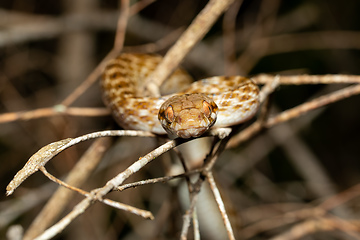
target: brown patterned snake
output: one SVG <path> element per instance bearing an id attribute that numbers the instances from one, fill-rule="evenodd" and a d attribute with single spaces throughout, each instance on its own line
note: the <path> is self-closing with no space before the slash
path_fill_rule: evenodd
<path id="1" fill-rule="evenodd" d="M 171 133 L 183 138 L 196 137 L 201 135 L 211 127 L 224 127 L 239 124 L 254 116 L 259 106 L 259 88 L 252 80 L 239 76 L 226 77 L 220 76 L 208 78 L 189 84 L 193 80 L 183 69 L 177 69 L 161 88 L 177 89 L 177 93 L 165 95 L 158 97 L 150 97 L 143 91 L 146 77 L 152 73 L 162 58 L 156 55 L 134 54 L 123 53 L 118 57 L 109 61 L 103 73 L 101 84 L 104 102 L 111 110 L 118 124 L 126 129 L 133 129 L 149 131 L 159 134 Z"/>

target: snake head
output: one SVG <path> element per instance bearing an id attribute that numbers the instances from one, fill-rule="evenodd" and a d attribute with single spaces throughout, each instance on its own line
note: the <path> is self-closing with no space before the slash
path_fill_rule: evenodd
<path id="1" fill-rule="evenodd" d="M 215 102 L 210 98 L 204 94 L 185 94 L 183 95 L 175 95 L 164 102 L 161 106 L 158 114 L 158 118 L 163 128 L 170 134 L 183 138 L 198 137 L 207 131 L 215 123 L 217 116 L 218 108 Z"/>

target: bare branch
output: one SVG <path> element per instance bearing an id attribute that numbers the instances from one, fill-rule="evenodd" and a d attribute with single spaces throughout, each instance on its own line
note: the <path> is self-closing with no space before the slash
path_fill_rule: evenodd
<path id="1" fill-rule="evenodd" d="M 154 137 L 154 134 L 141 131 L 129 130 L 107 130 L 109 131 L 104 131 L 87 134 L 76 138 L 69 138 L 52 143 L 43 147 L 31 157 L 22 169 L 17 173 L 12 181 L 8 184 L 7 188 L 7 195 L 11 195 L 16 188 L 27 178 L 34 173 L 40 169 L 38 168 L 45 166 L 45 164 L 59 153 L 67 148 L 72 146 L 80 142 L 95 138 L 113 136 L 133 136 Z"/>
<path id="2" fill-rule="evenodd" d="M 163 61 L 158 65 L 154 72 L 149 76 L 148 81 L 148 88 L 151 93 L 155 96 L 159 96 L 158 88 L 162 83 L 174 70 L 179 64 L 185 56 L 192 48 L 203 37 L 218 18 L 230 5 L 235 0 L 225 0 L 221 1 L 215 0 L 210 0 L 203 10 L 200 12 L 192 23 L 171 49 L 170 49 L 164 57 Z"/>
<path id="3" fill-rule="evenodd" d="M 214 177 L 213 176 L 211 171 L 208 171 L 206 174 L 207 179 L 208 183 L 209 181 L 210 187 L 213 193 L 218 206 L 225 226 L 230 240 L 235 240 L 235 238 L 228 215 L 227 215 L 224 203 L 222 200 L 219 189 L 217 188 Z"/>
<path id="4" fill-rule="evenodd" d="M 0 123 L 4 123 L 9 122 L 22 120 L 22 121 L 54 116 L 57 115 L 81 116 L 84 117 L 94 117 L 105 116 L 110 115 L 110 110 L 103 108 L 85 108 L 71 107 L 67 107 L 63 105 L 57 105 L 51 108 L 44 108 L 26 111 L 6 113 L 0 114 Z"/>
<path id="5" fill-rule="evenodd" d="M 360 84 L 356 84 L 358 85 L 351 86 L 337 91 L 320 97 L 311 101 L 305 103 L 291 109 L 283 112 L 278 115 L 271 118 L 266 122 L 266 127 L 271 127 L 282 122 L 295 118 L 309 111 L 329 104 L 349 97 L 355 95 L 360 94 Z"/>

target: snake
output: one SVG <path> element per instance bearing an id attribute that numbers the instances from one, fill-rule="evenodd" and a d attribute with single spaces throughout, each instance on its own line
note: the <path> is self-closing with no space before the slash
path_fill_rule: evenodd
<path id="1" fill-rule="evenodd" d="M 117 57 L 108 61 L 103 71 L 100 83 L 102 91 L 103 102 L 110 110 L 117 123 L 124 129 L 130 129 L 148 131 L 158 134 L 169 134 L 174 137 L 187 138 L 199 137 L 212 127 L 227 127 L 240 124 L 252 118 L 256 113 L 259 107 L 259 88 L 252 79 L 241 76 L 217 76 L 207 78 L 194 82 L 192 78 L 185 70 L 180 67 L 176 69 L 160 88 L 161 96 L 155 97 L 145 90 L 146 80 L 154 71 L 162 60 L 161 56 L 155 54 L 123 53 Z"/>

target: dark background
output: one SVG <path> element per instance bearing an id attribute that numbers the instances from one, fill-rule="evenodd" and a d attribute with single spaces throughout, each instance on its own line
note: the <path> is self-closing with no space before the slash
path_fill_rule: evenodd
<path id="1" fill-rule="evenodd" d="M 0 1 L 0 113 L 7 113 L 55 106 L 73 91 L 112 48 L 115 34 L 118 6 L 118 1 L 47 1 L 43 0 L 15 1 Z M 360 137 L 360 96 L 354 96 L 315 111 L 291 121 L 287 125 L 295 136 L 297 144 L 285 139 L 281 144 L 277 139 L 283 131 L 275 128 L 273 133 L 264 132 L 260 137 L 227 152 L 217 163 L 219 184 L 246 197 L 238 199 L 230 194 L 234 199 L 237 210 L 269 204 L 293 202 L 304 204 L 313 202 L 360 183 Z M 249 66 L 237 65 L 237 74 L 254 75 L 261 73 L 282 74 L 360 74 L 360 40 L 357 45 L 355 39 L 360 39 L 360 1 L 315 0 L 281 1 L 276 11 L 276 1 L 270 1 L 265 13 L 261 13 L 264 1 L 245 1 L 242 5 L 236 17 L 236 57 L 240 59 L 248 54 L 252 59 L 243 59 Z M 16 198 L 28 193 L 50 181 L 39 173 L 32 176 L 10 197 L 5 198 L 5 188 L 14 175 L 34 152 L 48 143 L 69 137 L 73 137 L 115 126 L 111 117 L 87 117 L 54 116 L 24 121 L 8 121 L 0 123 L 0 188 L 2 192 L 0 206 L 3 210 L 15 203 Z M 133 46 L 154 42 L 176 28 L 188 26 L 208 1 L 178 0 L 158 0 L 143 10 L 138 14 L 147 24 L 129 23 L 124 46 Z M 128 222 L 127 215 L 104 206 L 96 206 L 70 227 L 58 239 L 83 239 L 101 239 L 130 238 L 133 226 Z M 196 79 L 217 75 L 229 74 L 224 68 L 223 31 L 223 17 L 221 17 L 203 40 L 185 60 L 183 64 Z M 273 97 L 273 110 L 282 111 L 317 97 L 345 86 L 305 85 L 301 86 L 280 86 Z M 292 42 L 277 43 L 286 50 L 261 52 L 256 50 L 247 51 L 252 42 L 260 38 L 284 35 L 298 36 L 303 33 L 317 33 L 317 44 L 305 41 L 303 47 L 298 47 Z M 47 165 L 49 170 L 57 176 L 65 176 L 90 143 L 85 142 L 68 150 Z M 162 185 L 142 188 L 141 192 L 134 190 L 134 197 L 147 206 L 154 207 L 153 214 L 161 205 L 161 200 L 153 206 L 149 203 L 151 194 L 164 192 L 171 196 L 170 186 Z M 320 167 L 321 174 L 326 177 L 326 182 L 317 184 L 330 185 L 335 192 L 318 193 L 308 186 L 309 182 L 318 180 L 311 172 L 312 164 L 302 168 L 297 165 L 308 161 Z M 26 229 L 39 211 L 44 202 L 40 201 L 8 224 L 2 224 L 0 232 L 3 237 L 9 224 L 20 224 Z M 102 107 L 99 86 L 96 84 L 72 105 L 79 107 Z M 97 172 L 88 182 L 87 189 L 101 186 L 117 172 L 106 167 Z M 132 139 L 131 149 L 135 154 L 120 164 L 112 163 L 119 170 L 139 157 L 140 149 L 143 154 L 157 146 L 150 141 L 145 150 Z M 103 221 L 100 227 L 94 219 L 91 226 L 97 226 L 96 234 L 84 237 L 88 220 L 83 219 L 99 215 Z M 177 235 L 181 225 L 181 212 L 176 212 L 173 228 L 167 229 L 164 240 Z M 143 179 L 165 175 L 153 164 L 137 178 Z M 79 13 L 86 15 L 79 21 L 66 21 L 66 16 Z M 344 39 L 336 37 L 342 31 L 354 32 L 354 39 Z M 354 200 L 347 205 L 356 219 L 358 202 Z M 40 29 L 39 34 L 26 35 L 26 30 L 35 26 Z M 265 26 L 273 20 L 274 24 L 268 31 Z M 213 54 L 201 52 L 201 45 Z M 115 228 L 112 233 L 105 236 L 111 226 Z M 253 239 L 268 239 L 266 234 Z M 102 13 L 104 17 L 97 18 L 95 13 Z M 168 48 L 164 47 L 159 54 L 164 54 Z M 333 239 L 343 239 L 335 234 Z M 226 178 L 229 174 L 233 176 L 231 180 Z M 286 142 L 292 146 L 283 147 Z M 74 205 L 81 198 L 74 199 Z M 327 38 L 322 38 L 325 31 Z M 267 149 L 262 156 L 262 149 Z M 58 21 L 51 26 L 53 20 Z"/>

